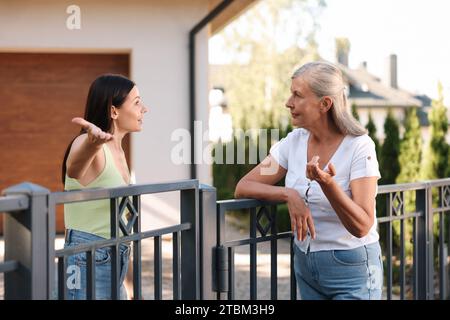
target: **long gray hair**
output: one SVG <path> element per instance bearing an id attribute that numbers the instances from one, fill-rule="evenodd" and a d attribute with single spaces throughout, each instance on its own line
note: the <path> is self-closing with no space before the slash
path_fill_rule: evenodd
<path id="1" fill-rule="evenodd" d="M 302 66 L 293 73 L 292 79 L 302 76 L 303 78 L 308 84 L 313 93 L 320 98 L 328 95 L 333 101 L 332 107 L 330 108 L 332 120 L 335 124 L 341 133 L 356 136 L 365 135 L 367 131 L 351 114 L 348 107 L 344 83 L 341 71 L 333 64 L 323 61 L 313 62 L 307 63 Z"/>

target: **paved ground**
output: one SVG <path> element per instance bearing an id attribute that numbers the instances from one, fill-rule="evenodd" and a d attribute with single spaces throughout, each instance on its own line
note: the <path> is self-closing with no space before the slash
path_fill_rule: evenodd
<path id="1" fill-rule="evenodd" d="M 235 248 L 235 299 L 250 299 L 250 294 L 249 251 L 248 246 Z M 258 276 L 257 287 L 258 299 L 270 299 L 270 243 L 258 244 L 257 251 L 257 268 Z M 290 293 L 289 270 L 290 266 L 289 249 L 289 240 L 278 240 L 278 299 L 289 299 Z M 144 299 L 154 299 L 154 288 L 153 241 L 149 239 L 142 242 L 143 261 L 142 262 L 142 277 L 143 295 Z M 172 242 L 171 237 L 163 238 L 162 244 L 163 258 L 163 275 L 163 299 L 172 299 L 173 295 L 172 286 Z M 234 240 L 248 237 L 248 231 L 239 228 L 233 220 L 228 220 L 226 231 L 226 240 Z M 55 243 L 55 248 L 58 249 L 63 246 L 63 238 L 59 236 Z M 4 247 L 4 242 L 0 238 L 0 261 L 3 261 Z M 3 274 L 0 274 L 0 299 L 3 299 Z"/>

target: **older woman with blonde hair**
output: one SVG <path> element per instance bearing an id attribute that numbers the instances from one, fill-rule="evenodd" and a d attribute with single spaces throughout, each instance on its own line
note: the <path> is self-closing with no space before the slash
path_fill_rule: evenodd
<path id="1" fill-rule="evenodd" d="M 344 83 L 341 71 L 330 62 L 308 62 L 293 73 L 291 85 L 291 94 L 286 103 L 292 117 L 292 124 L 297 128 L 272 147 L 268 156 L 257 166 L 241 179 L 236 187 L 235 194 L 237 198 L 253 198 L 265 200 L 285 201 L 288 206 L 292 229 L 295 237 L 294 256 L 296 282 L 302 299 L 380 299 L 382 294 L 383 269 L 375 209 L 375 200 L 377 192 L 377 181 L 380 177 L 374 143 L 365 130 L 349 113 Z M 274 186 L 285 176 L 285 187 Z"/>

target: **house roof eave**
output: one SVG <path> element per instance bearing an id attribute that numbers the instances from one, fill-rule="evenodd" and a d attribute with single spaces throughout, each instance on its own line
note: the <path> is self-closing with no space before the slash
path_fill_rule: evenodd
<path id="1" fill-rule="evenodd" d="M 252 6 L 259 2 L 259 0 L 240 0 L 238 1 L 234 1 L 218 16 L 210 23 L 210 32 L 211 36 L 215 35 L 223 29 L 227 25 L 244 13 Z M 222 0 L 209 0 L 209 5 L 210 11 L 214 9 Z"/>

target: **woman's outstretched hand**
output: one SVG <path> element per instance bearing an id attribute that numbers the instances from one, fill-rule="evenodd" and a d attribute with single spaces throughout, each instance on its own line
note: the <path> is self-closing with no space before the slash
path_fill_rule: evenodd
<path id="1" fill-rule="evenodd" d="M 84 129 L 86 130 L 88 137 L 88 141 L 93 144 L 96 145 L 100 145 L 109 141 L 113 138 L 113 135 L 109 133 L 103 131 L 98 127 L 82 118 L 78 117 L 72 119 L 72 123 L 76 124 L 80 126 Z"/>
<path id="2" fill-rule="evenodd" d="M 297 234 L 297 239 L 302 241 L 306 238 L 308 229 L 313 239 L 315 238 L 315 231 L 313 219 L 309 208 L 296 190 L 288 188 L 288 199 L 287 203 L 291 222 L 291 227 L 292 231 L 296 230 Z"/>
<path id="3" fill-rule="evenodd" d="M 329 163 L 328 167 L 324 170 L 320 169 L 319 164 L 319 156 L 314 156 L 311 160 L 311 161 L 307 163 L 306 170 L 306 176 L 308 179 L 317 181 L 320 184 L 326 184 L 330 182 L 332 178 L 332 177 L 336 175 L 336 170 L 333 164 Z"/>

